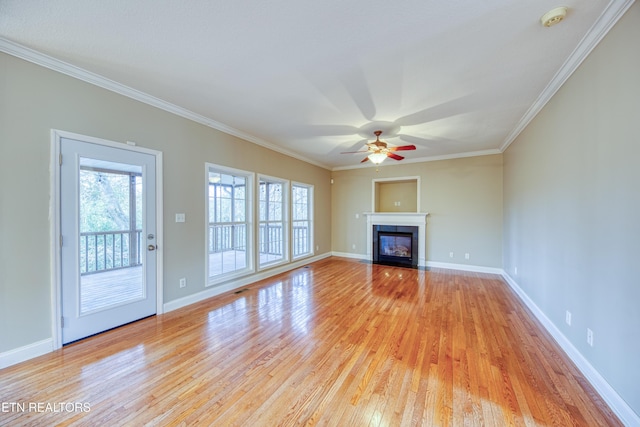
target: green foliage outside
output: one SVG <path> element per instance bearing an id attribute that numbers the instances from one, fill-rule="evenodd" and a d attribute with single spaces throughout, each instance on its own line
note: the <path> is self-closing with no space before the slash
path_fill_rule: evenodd
<path id="1" fill-rule="evenodd" d="M 115 173 L 97 172 L 90 170 L 81 170 L 80 175 L 80 232 L 117 231 L 129 230 L 129 185 L 130 175 Z M 140 175 L 135 179 L 136 201 L 136 228 L 141 228 L 142 221 L 141 196 L 142 188 Z"/>
<path id="2" fill-rule="evenodd" d="M 132 176 L 128 174 L 88 170 L 82 169 L 80 173 L 79 185 L 80 189 L 80 264 L 81 274 L 130 266 L 139 264 L 140 260 L 139 256 L 140 234 L 134 230 L 142 229 L 142 181 L 140 176 L 133 176 L 133 183 L 131 182 Z M 130 191 L 135 191 L 135 204 L 130 211 Z M 135 223 L 130 225 L 130 216 L 135 216 Z"/>

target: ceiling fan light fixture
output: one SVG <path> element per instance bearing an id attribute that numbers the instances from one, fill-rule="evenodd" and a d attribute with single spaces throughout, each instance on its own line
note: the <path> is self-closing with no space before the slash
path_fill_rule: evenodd
<path id="1" fill-rule="evenodd" d="M 379 152 L 374 152 L 376 153 L 372 153 L 367 156 L 369 160 L 373 163 L 377 165 L 383 162 L 384 160 L 387 156 L 385 153 Z"/>

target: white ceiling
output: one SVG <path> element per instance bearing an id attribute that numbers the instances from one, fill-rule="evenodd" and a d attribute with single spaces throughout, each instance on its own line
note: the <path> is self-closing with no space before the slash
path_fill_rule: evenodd
<path id="1" fill-rule="evenodd" d="M 404 0 L 276 0 L 269 2 L 253 0 L 166 0 L 0 0 L 0 49 L 54 68 L 51 58 L 64 63 L 60 69 L 137 98 L 233 134 L 331 169 L 357 167 L 364 154 L 339 154 L 360 149 L 378 127 L 390 145 L 416 144 L 417 151 L 404 151 L 405 162 L 500 152 L 508 145 L 634 0 L 566 0 L 500 0 L 466 1 Z M 548 28 L 541 26 L 540 16 L 558 6 L 568 6 L 568 15 L 561 24 Z"/>

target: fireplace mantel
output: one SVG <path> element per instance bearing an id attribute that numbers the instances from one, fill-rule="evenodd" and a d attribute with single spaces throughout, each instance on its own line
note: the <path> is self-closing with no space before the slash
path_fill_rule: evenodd
<path id="1" fill-rule="evenodd" d="M 426 266 L 426 219 L 429 213 L 393 212 L 384 213 L 380 212 L 366 212 L 367 222 L 367 259 L 373 261 L 373 244 L 372 237 L 374 225 L 389 225 L 416 226 L 419 228 L 418 235 L 419 239 L 418 252 L 418 266 L 422 267 Z"/>

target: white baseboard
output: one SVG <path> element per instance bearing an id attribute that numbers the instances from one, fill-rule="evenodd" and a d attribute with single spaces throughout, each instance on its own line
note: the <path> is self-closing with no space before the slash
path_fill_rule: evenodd
<path id="1" fill-rule="evenodd" d="M 288 264 L 235 280 L 219 285 L 210 287 L 200 292 L 165 303 L 163 307 L 165 313 L 184 307 L 221 294 L 250 284 L 303 266 L 331 256 L 331 253 L 325 253 L 293 262 Z"/>
<path id="2" fill-rule="evenodd" d="M 505 271 L 502 271 L 502 276 L 522 301 L 532 312 L 576 366 L 603 399 L 626 426 L 640 426 L 640 417 L 609 384 L 602 376 L 574 346 L 566 337 L 533 301 Z"/>
<path id="3" fill-rule="evenodd" d="M 336 252 L 331 252 L 332 257 L 333 256 L 347 258 L 363 260 L 367 260 L 367 255 L 365 254 L 356 254 L 352 253 Z"/>
<path id="4" fill-rule="evenodd" d="M 6 352 L 0 353 L 0 369 L 8 367 L 22 362 L 48 353 L 53 351 L 53 338 L 49 338 L 25 346 L 10 350 Z"/>
<path id="5" fill-rule="evenodd" d="M 500 274 L 523 302 L 532 312 L 585 377 L 625 425 L 630 426 L 640 425 L 640 417 L 609 384 L 604 378 L 573 345 L 519 286 L 504 270 L 486 267 L 434 262 L 427 262 L 427 266 L 431 267 Z M 332 252 L 312 257 L 226 284 L 219 286 L 173 301 L 164 304 L 164 311 L 168 312 L 252 283 L 305 265 L 331 256 L 335 256 L 358 259 L 366 259 L 366 255 Z M 54 350 L 52 337 L 25 346 L 0 353 L 0 369 L 46 354 Z"/>
<path id="6" fill-rule="evenodd" d="M 166 303 L 163 306 L 165 313 L 211 297 L 287 271 L 295 269 L 316 261 L 329 257 L 332 253 L 327 253 L 307 258 L 266 271 L 235 281 L 219 286 L 215 286 L 199 293 Z M 54 351 L 53 340 L 51 337 L 25 346 L 0 353 L 0 369 L 8 367 L 13 365 L 48 353 Z"/>
<path id="7" fill-rule="evenodd" d="M 426 261 L 426 267 L 430 267 L 447 269 L 465 271 L 484 273 L 495 274 L 502 275 L 504 269 L 481 266 L 460 264 Z M 363 260 L 368 260 L 368 256 L 365 254 L 359 254 L 339 252 L 334 251 L 330 254 L 333 256 Z"/>
<path id="8" fill-rule="evenodd" d="M 456 270 L 474 272 L 482 273 L 495 274 L 501 275 L 504 271 L 500 268 L 497 268 L 481 266 L 474 265 L 460 264 L 438 262 L 428 261 L 426 262 L 427 267 L 439 268 Z"/>

